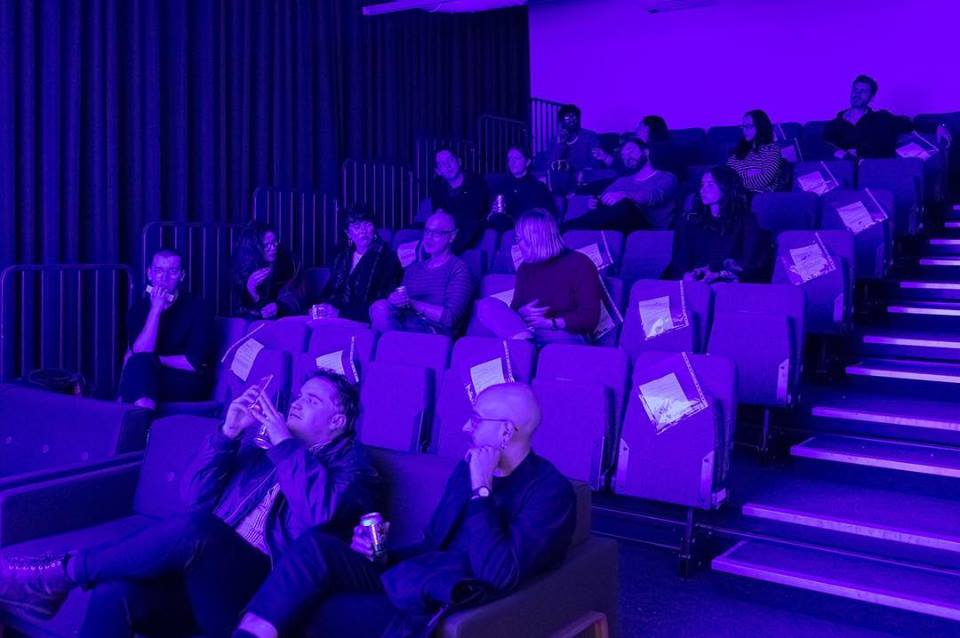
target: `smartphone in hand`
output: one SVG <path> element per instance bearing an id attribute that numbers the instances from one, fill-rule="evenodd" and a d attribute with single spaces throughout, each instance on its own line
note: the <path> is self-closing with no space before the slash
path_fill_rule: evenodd
<path id="1" fill-rule="evenodd" d="M 168 303 L 172 303 L 175 299 L 174 295 L 168 292 L 169 293 L 165 293 L 164 298 Z M 145 288 L 145 294 L 149 295 L 152 294 L 154 287 L 148 283 Z"/>

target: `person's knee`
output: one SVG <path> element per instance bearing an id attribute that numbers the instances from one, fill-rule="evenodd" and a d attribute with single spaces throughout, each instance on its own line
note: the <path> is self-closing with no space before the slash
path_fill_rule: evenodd
<path id="1" fill-rule="evenodd" d="M 180 536 L 183 540 L 207 540 L 215 535 L 217 531 L 222 524 L 220 520 L 211 514 L 206 512 L 201 513 L 191 513 L 179 515 L 171 519 L 169 523 Z"/>
<path id="2" fill-rule="evenodd" d="M 125 370 L 151 370 L 156 367 L 157 362 L 156 356 L 152 353 L 140 352 L 142 353 L 134 353 L 130 355 L 125 364 Z"/>
<path id="3" fill-rule="evenodd" d="M 393 316 L 393 310 L 390 304 L 385 300 L 377 300 L 371 304 L 369 311 L 371 325 L 375 328 L 380 328 L 389 325 Z"/>

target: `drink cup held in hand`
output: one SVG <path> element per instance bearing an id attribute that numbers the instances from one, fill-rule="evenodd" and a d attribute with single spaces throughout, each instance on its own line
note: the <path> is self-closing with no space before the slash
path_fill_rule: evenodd
<path id="1" fill-rule="evenodd" d="M 384 521 L 381 515 L 375 511 L 362 516 L 359 523 L 370 540 L 373 554 L 372 559 L 377 562 L 384 559 L 386 553 Z"/>
<path id="2" fill-rule="evenodd" d="M 493 205 L 493 212 L 496 214 L 506 214 L 506 205 L 505 196 L 502 194 L 498 194 L 495 199 Z"/>
<path id="3" fill-rule="evenodd" d="M 397 295 L 402 295 L 408 302 L 407 291 L 407 290 L 405 286 L 402 285 L 397 287 L 395 291 Z"/>
<path id="4" fill-rule="evenodd" d="M 309 315 L 311 320 L 315 320 L 325 318 L 327 317 L 327 308 L 325 304 L 315 304 L 310 307 L 310 311 Z"/>
<path id="5" fill-rule="evenodd" d="M 258 404 L 258 402 L 265 392 L 273 378 L 273 375 L 267 375 L 261 379 L 258 385 L 258 393 L 255 399 L 251 405 L 250 410 L 262 415 L 262 409 Z M 262 449 L 268 449 L 272 445 L 266 430 L 266 426 L 262 425 L 254 437 L 254 443 Z"/>

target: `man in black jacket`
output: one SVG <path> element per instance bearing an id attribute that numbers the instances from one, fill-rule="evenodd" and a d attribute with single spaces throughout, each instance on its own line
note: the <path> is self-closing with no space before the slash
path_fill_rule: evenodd
<path id="1" fill-rule="evenodd" d="M 55 615 L 73 587 L 94 589 L 80 637 L 107 638 L 143 632 L 152 635 L 178 635 L 200 628 L 206 636 L 229 636 L 244 606 L 268 575 L 273 564 L 291 541 L 310 528 L 320 528 L 343 545 L 361 515 L 378 507 L 379 477 L 353 432 L 359 404 L 356 390 L 342 377 L 323 369 L 307 380 L 284 418 L 260 389 L 254 386 L 229 405 L 224 425 L 208 439 L 185 478 L 182 492 L 190 512 L 147 525 L 121 541 L 70 553 L 51 561 L 0 562 L 0 600 L 46 619 Z M 257 426 L 263 427 L 271 445 L 265 452 L 255 442 Z"/>
<path id="2" fill-rule="evenodd" d="M 522 384 L 501 384 L 486 389 L 477 397 L 473 414 L 464 428 L 473 441 L 465 460 L 457 464 L 427 528 L 424 541 L 413 547 L 390 551 L 386 560 L 374 561 L 370 540 L 361 527 L 355 527 L 351 550 L 318 529 L 295 541 L 252 601 L 235 637 L 273 638 L 293 627 L 304 610 L 334 594 L 362 594 L 363 605 L 352 609 L 349 631 L 340 626 L 337 636 L 428 636 L 445 612 L 464 606 L 475 605 L 509 594 L 534 575 L 562 564 L 575 527 L 575 496 L 570 482 L 549 462 L 531 451 L 531 438 L 540 421 L 540 409 L 530 388 Z M 332 635 L 325 626 L 311 626 L 309 635 Z"/>

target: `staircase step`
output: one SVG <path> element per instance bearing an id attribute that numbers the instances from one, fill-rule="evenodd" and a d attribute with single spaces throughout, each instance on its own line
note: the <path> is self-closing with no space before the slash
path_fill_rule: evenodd
<path id="1" fill-rule="evenodd" d="M 909 611 L 960 621 L 960 575 L 944 571 L 929 570 L 846 555 L 841 553 L 762 541 L 742 541 L 712 561 L 712 568 L 717 571 Z"/>
<path id="2" fill-rule="evenodd" d="M 807 429 L 826 431 L 909 439 L 937 443 L 960 444 L 960 404 L 938 400 L 926 400 L 913 396 L 902 397 L 891 394 L 878 395 L 849 388 L 843 388 L 838 391 L 833 389 L 804 393 L 810 409 L 807 421 Z"/>
<path id="3" fill-rule="evenodd" d="M 960 303 L 940 302 L 930 302 L 914 301 L 888 305 L 887 308 L 887 313 L 897 315 L 913 315 L 931 317 L 960 317 Z"/>
<path id="4" fill-rule="evenodd" d="M 918 264 L 921 266 L 932 267 L 960 267 L 960 258 L 950 257 L 923 257 L 918 260 Z"/>
<path id="5" fill-rule="evenodd" d="M 943 225 L 944 229 L 960 229 L 960 221 L 945 221 Z"/>
<path id="6" fill-rule="evenodd" d="M 812 437 L 799 444 L 792 446 L 790 453 L 795 457 L 894 470 L 944 477 L 960 478 L 960 449 L 950 447 L 866 438 L 825 434 Z"/>
<path id="7" fill-rule="evenodd" d="M 742 506 L 742 512 L 745 516 L 763 519 L 797 527 L 796 534 L 806 536 L 804 529 L 823 530 L 847 535 L 851 538 L 869 539 L 902 545 L 960 554 L 960 502 L 950 499 L 866 487 L 826 481 L 792 479 L 771 482 Z"/>
<path id="8" fill-rule="evenodd" d="M 911 361 L 895 359 L 879 359 L 865 359 L 846 368 L 846 374 L 850 376 L 892 380 L 904 382 L 925 382 L 941 384 L 960 385 L 960 365 L 951 363 Z"/>
<path id="9" fill-rule="evenodd" d="M 960 333 L 939 333 L 871 328 L 864 330 L 859 339 L 858 351 L 868 356 L 891 357 L 904 357 L 926 359 L 960 360 Z"/>
<path id="10" fill-rule="evenodd" d="M 894 294 L 900 298 L 935 300 L 945 300 L 949 301 L 960 300 L 960 281 L 952 280 L 918 279 L 903 279 L 894 282 L 895 290 Z"/>

